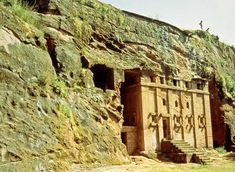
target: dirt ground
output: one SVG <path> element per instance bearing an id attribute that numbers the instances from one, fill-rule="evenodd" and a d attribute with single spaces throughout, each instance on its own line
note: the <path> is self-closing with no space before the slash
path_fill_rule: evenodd
<path id="1" fill-rule="evenodd" d="M 163 158 L 162 160 L 154 160 L 141 156 L 133 156 L 131 157 L 132 161 L 131 163 L 132 164 L 107 166 L 94 168 L 81 168 L 80 166 L 76 165 L 72 166 L 70 172 L 179 172 L 183 171 L 188 172 L 235 172 L 235 153 L 224 153 L 222 154 L 215 151 L 211 153 L 210 157 L 212 161 L 210 164 L 206 165 L 193 163 L 183 164 L 178 164 L 171 162 L 168 160 Z"/>

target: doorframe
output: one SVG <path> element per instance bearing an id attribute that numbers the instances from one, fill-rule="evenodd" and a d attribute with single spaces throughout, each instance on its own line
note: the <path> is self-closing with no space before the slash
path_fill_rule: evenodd
<path id="1" fill-rule="evenodd" d="M 163 139 L 170 140 L 171 138 L 171 128 L 170 121 L 170 117 L 162 117 L 162 121 L 163 133 Z M 167 129 L 167 133 L 165 133 L 165 130 L 164 128 L 165 124 L 169 127 L 165 128 Z M 165 134 L 167 135 L 165 138 Z M 163 122 L 166 121 L 166 123 Z"/>

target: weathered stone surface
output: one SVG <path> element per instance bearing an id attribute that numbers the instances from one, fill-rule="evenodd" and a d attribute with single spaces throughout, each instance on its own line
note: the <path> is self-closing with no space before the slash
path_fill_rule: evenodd
<path id="1" fill-rule="evenodd" d="M 95 87 L 91 67 L 96 64 L 100 64 L 119 72 L 125 69 L 138 69 L 168 76 L 177 76 L 184 80 L 190 80 L 193 76 L 214 77 L 223 91 L 224 99 L 233 101 L 235 97 L 235 72 L 234 68 L 235 62 L 235 53 L 234 48 L 219 42 L 218 37 L 203 31 L 184 31 L 163 22 L 124 12 L 94 0 L 51 0 L 44 4 L 39 1 L 35 8 L 27 8 L 12 0 L 5 0 L 0 2 L 0 131 L 0 171 L 66 171 L 72 163 L 85 165 L 96 164 L 116 164 L 129 162 L 128 156 L 120 137 L 122 118 L 121 104 L 117 100 L 120 88 L 121 76 L 116 77 L 117 84 L 114 91 L 109 92 Z M 225 101 L 231 105 L 230 101 Z"/>

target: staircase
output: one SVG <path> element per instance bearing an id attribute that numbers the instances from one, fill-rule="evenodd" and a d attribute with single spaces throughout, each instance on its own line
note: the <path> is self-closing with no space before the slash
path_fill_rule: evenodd
<path id="1" fill-rule="evenodd" d="M 210 158 L 202 151 L 196 149 L 189 144 L 183 140 L 170 140 L 166 141 L 163 141 L 162 148 L 164 154 L 165 152 L 167 156 L 175 162 L 178 163 L 185 163 L 192 162 L 204 164 L 207 164 L 211 162 Z"/>

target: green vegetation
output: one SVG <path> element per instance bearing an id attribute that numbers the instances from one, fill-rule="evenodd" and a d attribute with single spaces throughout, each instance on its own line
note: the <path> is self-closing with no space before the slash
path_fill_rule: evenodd
<path id="1" fill-rule="evenodd" d="M 88 42 L 90 38 L 92 33 L 92 29 L 88 22 L 84 21 L 80 20 L 82 19 L 76 18 L 72 18 L 72 21 L 74 25 L 75 33 L 76 36 L 86 42 Z"/>
<path id="2" fill-rule="evenodd" d="M 197 35 L 201 38 L 202 38 L 208 42 L 208 43 L 212 43 L 216 44 L 219 43 L 219 37 L 215 35 L 211 34 L 208 32 L 201 30 L 196 30 L 194 31 L 190 31 L 190 34 L 193 35 Z"/>
<path id="3" fill-rule="evenodd" d="M 27 23 L 34 25 L 36 24 L 36 21 L 33 16 L 32 18 L 33 12 L 33 7 L 31 7 L 25 2 L 21 0 L 5 0 L 2 2 L 6 5 L 10 5 L 14 14 L 20 18 Z"/>
<path id="4" fill-rule="evenodd" d="M 61 113 L 62 114 L 68 118 L 70 118 L 72 115 L 72 110 L 70 109 L 71 108 L 65 105 L 60 103 L 58 109 L 60 114 Z"/>
<path id="5" fill-rule="evenodd" d="M 216 151 L 222 154 L 226 153 L 227 152 L 224 147 L 219 147 L 214 149 L 216 150 Z"/>
<path id="6" fill-rule="evenodd" d="M 65 82 L 61 80 L 57 79 L 59 80 L 54 81 L 52 84 L 52 85 L 54 92 L 63 97 L 67 97 L 68 93 L 68 89 Z"/>
<path id="7" fill-rule="evenodd" d="M 224 74 L 220 76 L 220 82 L 222 85 L 223 90 L 227 97 L 228 96 L 230 98 L 231 98 L 235 99 L 235 82 L 233 78 L 229 75 L 228 74 Z"/>
<path id="8" fill-rule="evenodd" d="M 235 142 L 235 140 L 233 136 L 235 136 L 235 116 L 231 111 L 230 113 L 226 113 L 225 118 L 225 123 L 229 125 L 231 133 L 231 140 L 234 144 Z"/>
<path id="9" fill-rule="evenodd" d="M 91 0 L 80 0 L 80 2 L 83 6 L 84 5 L 88 6 L 92 8 L 96 8 L 98 5 L 97 1 Z"/>

